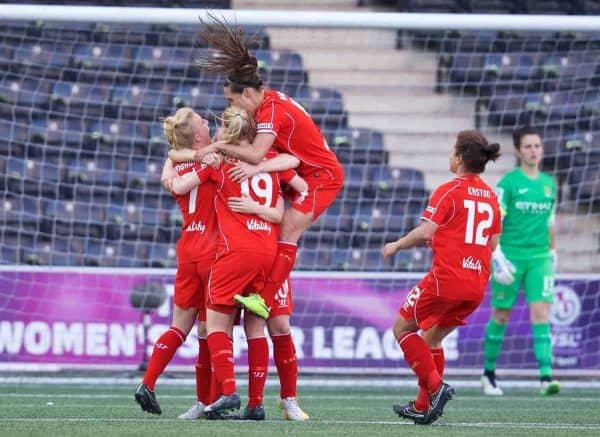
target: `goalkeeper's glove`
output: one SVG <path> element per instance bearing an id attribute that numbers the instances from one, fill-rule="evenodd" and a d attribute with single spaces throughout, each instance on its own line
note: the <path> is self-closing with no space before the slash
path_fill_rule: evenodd
<path id="1" fill-rule="evenodd" d="M 499 283 L 505 285 L 509 285 L 513 283 L 514 279 L 514 274 L 516 270 L 515 266 L 507 259 L 501 250 L 499 245 L 496 250 L 492 253 L 493 275 L 494 279 Z"/>

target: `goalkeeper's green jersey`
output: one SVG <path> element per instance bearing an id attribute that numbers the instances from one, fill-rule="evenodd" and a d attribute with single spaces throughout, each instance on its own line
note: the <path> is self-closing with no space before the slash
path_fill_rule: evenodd
<path id="1" fill-rule="evenodd" d="M 549 227 L 553 226 L 555 217 L 556 197 L 556 185 L 554 179 L 548 174 L 540 172 L 536 178 L 530 178 L 518 167 L 502 177 L 497 186 L 497 193 L 503 218 L 502 225 L 502 234 L 500 238 L 500 244 L 504 253 L 510 258 L 525 258 L 549 256 L 550 246 Z"/>

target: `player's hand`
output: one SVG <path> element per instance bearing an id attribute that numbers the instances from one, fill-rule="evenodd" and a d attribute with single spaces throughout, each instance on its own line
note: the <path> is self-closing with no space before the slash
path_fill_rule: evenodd
<path id="1" fill-rule="evenodd" d="M 516 268 L 505 256 L 501 250 L 499 245 L 496 250 L 492 253 L 493 275 L 494 279 L 499 283 L 505 285 L 511 285 L 514 281 L 514 273 L 516 272 Z"/>
<path id="2" fill-rule="evenodd" d="M 259 204 L 256 202 L 247 195 L 243 193 L 241 197 L 228 197 L 228 205 L 230 209 L 236 212 L 245 213 L 249 214 L 256 213 L 256 208 Z"/>
<path id="3" fill-rule="evenodd" d="M 208 154 L 203 157 L 202 162 L 202 163 L 212 167 L 215 168 L 219 167 L 222 161 L 222 155 L 219 153 L 214 152 Z"/>
<path id="4" fill-rule="evenodd" d="M 254 165 L 240 161 L 233 167 L 228 170 L 229 175 L 231 179 L 235 182 L 240 182 L 243 180 L 251 178 L 260 172 L 259 166 Z"/>
<path id="5" fill-rule="evenodd" d="M 384 262 L 387 262 L 390 258 L 394 256 L 397 251 L 398 251 L 396 242 L 391 242 L 393 243 L 387 243 L 384 247 L 382 253 Z"/>

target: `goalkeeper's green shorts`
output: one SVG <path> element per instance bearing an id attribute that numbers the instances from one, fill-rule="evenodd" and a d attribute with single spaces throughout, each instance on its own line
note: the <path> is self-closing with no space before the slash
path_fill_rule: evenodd
<path id="1" fill-rule="evenodd" d="M 491 281 L 492 287 L 492 300 L 491 304 L 492 308 L 501 309 L 512 309 L 517 299 L 522 284 L 528 304 L 536 302 L 543 302 L 552 303 L 554 292 L 554 269 L 552 259 L 549 257 L 513 260 L 507 257 L 516 269 L 513 283 L 509 285 L 504 285 L 499 283 L 492 277 Z"/>

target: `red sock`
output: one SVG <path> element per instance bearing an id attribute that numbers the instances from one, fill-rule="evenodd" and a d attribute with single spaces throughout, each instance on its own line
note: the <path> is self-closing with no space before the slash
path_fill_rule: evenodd
<path id="1" fill-rule="evenodd" d="M 206 405 L 211 404 L 211 384 L 212 370 L 210 356 L 210 352 L 208 348 L 207 340 L 204 338 L 199 338 L 199 352 L 197 361 L 195 366 L 196 386 L 197 400 Z"/>
<path id="2" fill-rule="evenodd" d="M 289 397 L 296 397 L 297 388 L 298 368 L 294 343 L 290 333 L 283 335 L 277 335 L 271 337 L 273 343 L 275 364 L 277 369 L 280 382 L 280 395 L 281 399 L 285 399 Z"/>
<path id="3" fill-rule="evenodd" d="M 399 344 L 404 354 L 404 357 L 421 382 L 426 385 L 430 393 L 437 391 L 441 383 L 441 379 L 437 371 L 430 349 L 422 338 L 417 333 L 409 333 L 402 336 L 399 340 Z"/>
<path id="4" fill-rule="evenodd" d="M 426 381 L 419 380 L 419 388 L 417 396 L 414 405 L 415 409 L 419 411 L 425 411 L 429 409 L 430 401 L 430 394 L 427 385 Z"/>
<path id="5" fill-rule="evenodd" d="M 207 340 L 210 351 L 211 359 L 213 366 L 213 370 L 219 383 L 222 385 L 222 394 L 228 396 L 236 392 L 236 385 L 234 371 L 234 361 L 232 344 L 229 337 L 225 332 L 218 331 L 208 335 Z"/>
<path id="6" fill-rule="evenodd" d="M 438 373 L 443 380 L 443 376 L 445 368 L 445 359 L 444 352 L 443 348 L 432 348 L 431 351 Z"/>
<path id="7" fill-rule="evenodd" d="M 297 251 L 297 245 L 293 243 L 279 241 L 278 246 L 278 252 L 274 263 L 269 275 L 269 278 L 264 288 L 261 292 L 261 295 L 264 299 L 267 306 L 271 307 L 273 306 L 276 294 L 285 280 L 286 280 L 293 268 L 295 262 Z"/>
<path id="8" fill-rule="evenodd" d="M 252 338 L 247 340 L 248 344 L 248 363 L 249 367 L 248 374 L 249 379 L 248 396 L 249 396 L 248 407 L 253 408 L 263 404 L 264 389 L 268 372 L 269 350 L 267 341 L 265 337 Z"/>
<path id="9" fill-rule="evenodd" d="M 219 398 L 222 393 L 222 389 L 221 384 L 218 382 L 215 371 L 211 369 L 210 397 L 210 399 L 209 404 L 214 402 Z"/>
<path id="10" fill-rule="evenodd" d="M 177 328 L 172 326 L 160 336 L 156 342 L 144 376 L 143 383 L 147 385 L 149 389 L 153 391 L 157 380 L 173 357 L 176 351 L 185 340 L 186 335 L 182 331 Z"/>

